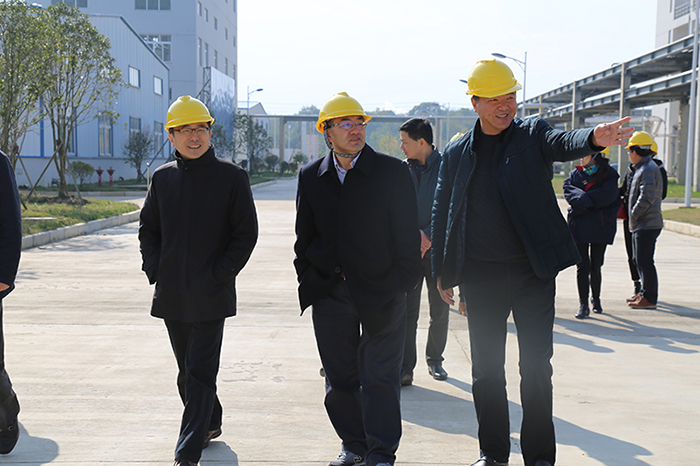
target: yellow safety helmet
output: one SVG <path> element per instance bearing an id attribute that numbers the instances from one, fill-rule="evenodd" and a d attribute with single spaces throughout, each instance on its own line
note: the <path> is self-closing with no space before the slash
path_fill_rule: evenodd
<path id="1" fill-rule="evenodd" d="M 512 93 L 522 89 L 522 87 L 515 78 L 511 69 L 504 63 L 495 59 L 489 59 L 477 62 L 472 69 L 469 75 L 467 82 L 468 87 L 467 94 L 486 98 L 490 98 Z"/>
<path id="2" fill-rule="evenodd" d="M 188 95 L 185 95 L 180 97 L 174 102 L 170 106 L 167 113 L 167 120 L 164 128 L 168 131 L 173 128 L 190 124 L 207 122 L 205 123 L 213 124 L 214 120 L 206 106 L 199 100 Z"/>
<path id="3" fill-rule="evenodd" d="M 334 95 L 326 101 L 320 111 L 316 127 L 320 133 L 324 133 L 324 122 L 337 118 L 349 116 L 362 116 L 365 122 L 369 121 L 372 117 L 366 114 L 357 100 L 351 97 L 345 92 L 341 92 Z"/>
<path id="4" fill-rule="evenodd" d="M 605 148 L 599 152 L 602 154 L 604 154 L 610 156 L 610 151 L 608 147 Z"/>
<path id="5" fill-rule="evenodd" d="M 658 152 L 658 146 L 653 137 L 649 133 L 642 131 L 635 131 L 628 141 L 626 148 L 628 149 L 634 146 L 638 146 L 643 149 L 648 149 L 652 151 L 655 156 Z"/>

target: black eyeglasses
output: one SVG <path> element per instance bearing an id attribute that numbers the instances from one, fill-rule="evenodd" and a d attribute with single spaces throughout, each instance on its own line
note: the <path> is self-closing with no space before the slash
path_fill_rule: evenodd
<path id="1" fill-rule="evenodd" d="M 350 130 L 354 128 L 356 126 L 359 128 L 364 128 L 367 126 L 367 122 L 364 121 L 360 122 L 355 122 L 347 120 L 344 120 L 340 122 L 332 125 L 328 125 L 328 129 L 338 126 L 343 129 L 346 130 Z"/>
<path id="2" fill-rule="evenodd" d="M 202 136 L 210 130 L 209 128 L 204 128 L 201 127 L 193 129 L 189 128 L 179 129 L 175 129 L 172 131 L 178 132 L 182 135 L 186 137 L 190 136 L 193 132 L 197 134 L 198 136 Z"/>

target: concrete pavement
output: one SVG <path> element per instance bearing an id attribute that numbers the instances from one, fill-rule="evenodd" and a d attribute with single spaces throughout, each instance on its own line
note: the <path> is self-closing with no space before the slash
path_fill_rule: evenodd
<path id="1" fill-rule="evenodd" d="M 163 322 L 148 315 L 152 290 L 140 268 L 136 222 L 86 235 L 23 251 L 18 287 L 4 302 L 6 363 L 22 405 L 20 442 L 11 454 L 0 457 L 1 465 L 103 465 L 170 466 L 182 411 L 175 385 L 176 368 Z M 630 310 L 623 301 L 632 292 L 621 234 L 606 255 L 602 301 L 606 313 L 581 321 L 574 319 L 577 303 L 574 267 L 563 272 L 558 279 L 554 367 L 554 409 L 558 440 L 558 465 L 592 466 L 696 465 L 700 456 L 700 371 L 700 239 L 666 231 L 659 238 L 656 257 L 660 278 L 660 306 L 656 311 Z M 294 180 L 254 190 L 262 235 L 250 261 L 238 279 L 239 316 L 227 320 L 218 390 L 224 407 L 223 434 L 206 449 L 200 464 L 246 466 L 277 465 L 324 466 L 337 455 L 340 445 L 323 409 L 324 387 L 309 312 L 299 317 L 293 266 Z M 396 465 L 468 465 L 478 457 L 477 428 L 471 395 L 469 342 L 466 319 L 453 310 L 445 363 L 450 378 L 444 382 L 432 380 L 422 362 L 417 366 L 415 384 L 402 390 L 404 432 Z M 519 447 L 520 404 L 518 390 L 517 339 L 511 322 L 507 364 L 513 443 L 511 465 L 523 465 Z M 419 352 L 424 347 L 428 322 L 424 311 L 419 321 Z"/>

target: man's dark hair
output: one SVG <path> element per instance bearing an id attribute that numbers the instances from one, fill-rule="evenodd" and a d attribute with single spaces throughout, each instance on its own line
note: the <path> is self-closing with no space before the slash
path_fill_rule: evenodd
<path id="1" fill-rule="evenodd" d="M 431 146 L 433 143 L 433 131 L 429 120 L 421 118 L 412 118 L 401 125 L 399 130 L 407 133 L 410 138 L 416 141 L 422 138 Z"/>
<path id="2" fill-rule="evenodd" d="M 645 157 L 651 155 L 655 154 L 654 153 L 651 149 L 646 149 L 641 147 L 641 146 L 636 145 L 630 147 L 630 150 L 634 151 L 637 155 L 641 157 Z"/>

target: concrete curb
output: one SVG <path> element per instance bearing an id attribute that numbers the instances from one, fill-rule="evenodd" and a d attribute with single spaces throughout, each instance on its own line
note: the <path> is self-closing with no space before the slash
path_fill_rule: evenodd
<path id="1" fill-rule="evenodd" d="M 137 221 L 139 220 L 140 209 L 135 211 L 104 219 L 100 219 L 74 225 L 64 227 L 49 231 L 26 236 L 22 238 L 22 250 L 40 246 L 50 243 L 70 238 L 77 236 L 89 234 L 102 229 L 109 228 Z"/>
<path id="2" fill-rule="evenodd" d="M 700 226 L 668 220 L 664 220 L 664 229 L 678 233 L 684 234 L 700 238 Z"/>

